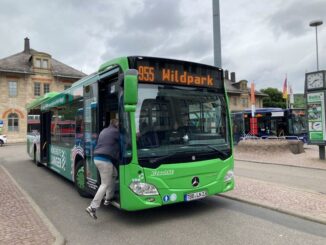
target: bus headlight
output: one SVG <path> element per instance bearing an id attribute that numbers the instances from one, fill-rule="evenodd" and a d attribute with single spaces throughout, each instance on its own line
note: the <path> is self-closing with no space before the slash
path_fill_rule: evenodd
<path id="1" fill-rule="evenodd" d="M 234 177 L 234 171 L 232 170 L 228 170 L 224 178 L 224 182 L 226 182 L 231 181 Z"/>
<path id="2" fill-rule="evenodd" d="M 132 182 L 129 186 L 129 187 L 132 191 L 138 195 L 145 196 L 153 195 L 157 195 L 159 194 L 155 186 L 147 183 L 136 182 Z"/>

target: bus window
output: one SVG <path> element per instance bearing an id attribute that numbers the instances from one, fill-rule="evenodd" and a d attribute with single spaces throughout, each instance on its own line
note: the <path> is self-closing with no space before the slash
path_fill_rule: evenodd
<path id="1" fill-rule="evenodd" d="M 32 115 L 28 115 L 27 124 L 27 134 L 30 135 L 34 135 L 34 136 L 39 134 L 40 128 L 40 120 L 39 115 L 35 115 L 31 114 Z"/>
<path id="2" fill-rule="evenodd" d="M 228 133 L 228 126 L 226 122 L 225 102 L 222 96 L 208 91 L 204 92 L 198 89 L 186 90 L 182 88 L 170 86 L 150 85 L 141 84 L 139 87 L 139 98 L 136 113 L 136 129 L 138 137 L 137 143 L 139 159 L 151 156 L 157 157 L 175 152 L 187 150 L 187 149 L 195 154 L 204 151 L 203 147 L 210 145 L 212 147 L 220 147 L 225 150 L 230 150 L 230 141 Z M 182 130 L 178 130 L 174 125 L 184 126 Z M 188 145 L 201 145 L 197 148 Z M 148 151 L 148 148 L 155 148 L 155 150 Z M 187 117 L 187 120 L 182 120 Z"/>

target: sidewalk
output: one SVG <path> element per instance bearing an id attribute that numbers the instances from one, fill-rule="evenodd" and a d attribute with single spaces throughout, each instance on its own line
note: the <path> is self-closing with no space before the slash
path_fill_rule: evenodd
<path id="1" fill-rule="evenodd" d="M 297 189 L 273 183 L 251 179 L 243 177 L 235 176 L 236 185 L 233 191 L 221 194 L 219 195 L 229 198 L 245 202 L 263 207 L 282 212 L 319 223 L 326 224 L 326 195 L 311 191 Z"/>
<path id="2" fill-rule="evenodd" d="M 260 152 L 237 152 L 235 147 L 235 160 L 240 161 L 247 161 L 263 163 L 274 164 L 285 165 L 299 167 L 326 170 L 326 160 L 319 160 L 319 151 L 318 146 L 314 145 L 305 145 L 304 148 L 305 152 L 300 154 L 294 154 L 290 152 L 284 152 L 280 153 L 276 152 L 268 152 L 264 153 Z"/>
<path id="3" fill-rule="evenodd" d="M 309 220 L 320 223 L 326 224 L 326 195 L 318 192 L 308 190 L 308 186 L 305 190 L 275 183 L 237 176 L 235 176 L 236 185 L 233 191 L 221 194 L 221 196 L 245 202 L 285 213 Z M 319 160 L 319 151 L 317 146 L 309 146 L 305 146 L 305 153 L 295 155 L 295 154 L 284 152 L 280 153 L 274 152 L 237 152 L 235 149 L 235 161 L 248 161 L 266 164 L 274 164 L 316 169 L 326 171 L 326 161 Z"/>
<path id="4" fill-rule="evenodd" d="M 47 244 L 64 244 L 64 239 L 42 212 L 39 208 L 18 185 L 8 172 L 0 165 L 0 240 L 0 244 L 25 244 L 36 245 L 38 244 L 42 245 Z"/>

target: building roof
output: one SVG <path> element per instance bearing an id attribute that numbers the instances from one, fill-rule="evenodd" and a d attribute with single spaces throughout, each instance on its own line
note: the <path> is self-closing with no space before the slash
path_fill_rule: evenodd
<path id="1" fill-rule="evenodd" d="M 240 94 L 249 93 L 250 95 L 250 88 L 246 88 L 246 90 L 240 89 L 239 86 L 239 82 L 234 82 L 228 79 L 224 79 L 224 81 L 225 87 L 228 93 L 233 94 Z M 265 94 L 256 90 L 255 89 L 255 94 L 256 96 L 260 96 L 264 97 L 269 96 Z"/>
<path id="2" fill-rule="evenodd" d="M 81 78 L 87 75 L 82 72 L 77 70 L 52 58 L 51 55 L 45 54 L 47 53 L 37 51 L 29 48 L 29 39 L 25 37 L 25 46 L 24 51 L 21 52 L 2 59 L 0 59 L 0 72 L 24 73 L 27 74 L 34 74 L 32 60 L 32 56 L 38 54 L 44 54 L 48 56 L 51 64 L 51 71 L 53 76 L 68 78 Z"/>

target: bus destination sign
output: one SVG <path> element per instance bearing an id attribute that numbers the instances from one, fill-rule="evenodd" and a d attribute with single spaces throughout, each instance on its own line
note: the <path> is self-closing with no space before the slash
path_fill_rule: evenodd
<path id="1" fill-rule="evenodd" d="M 137 68 L 139 75 L 139 82 L 144 83 L 166 84 L 186 86 L 195 86 L 206 87 L 223 88 L 222 75 L 222 71 L 216 68 L 198 64 L 179 61 L 163 60 L 163 62 L 159 59 L 151 59 L 149 60 L 137 60 Z"/>

